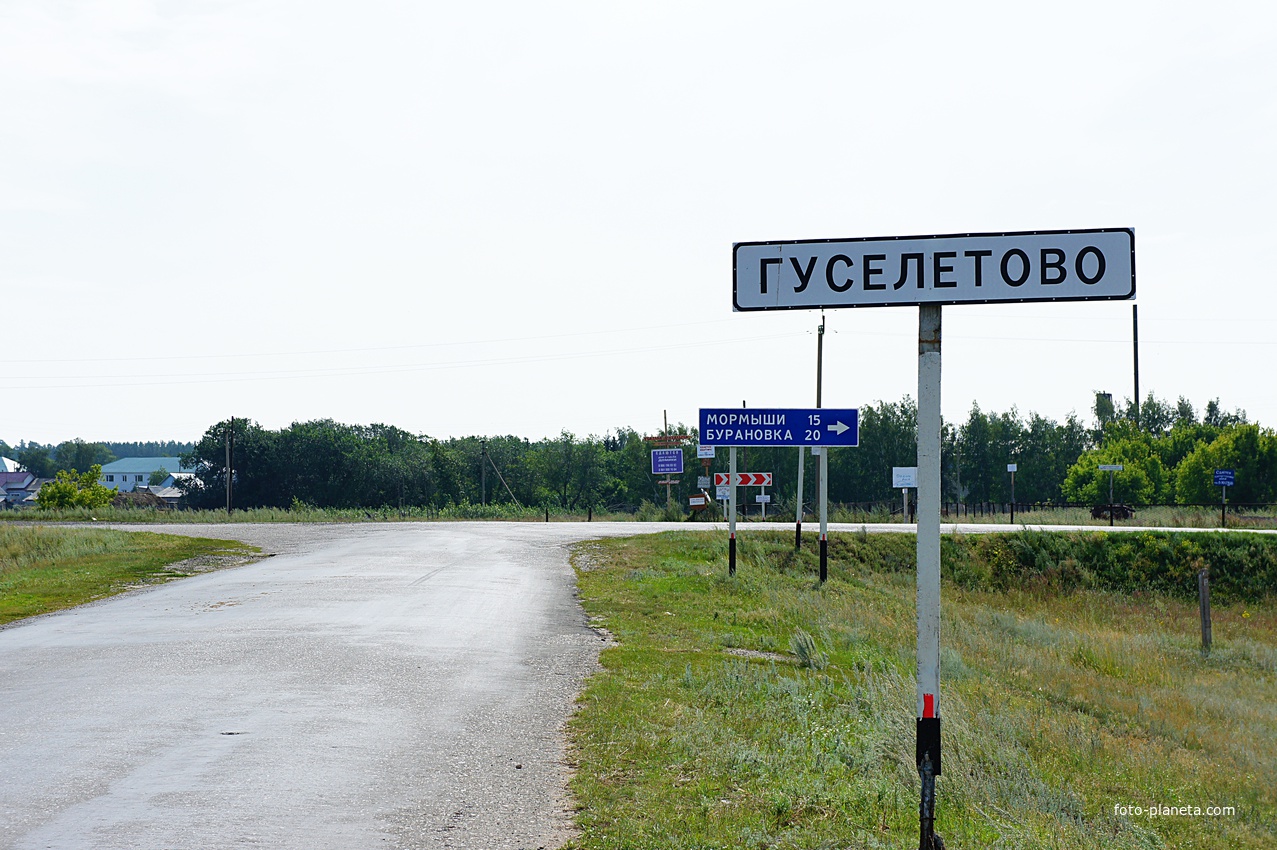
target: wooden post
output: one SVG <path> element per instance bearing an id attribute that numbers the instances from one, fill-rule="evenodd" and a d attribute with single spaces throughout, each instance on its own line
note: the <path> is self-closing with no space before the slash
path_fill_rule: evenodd
<path id="1" fill-rule="evenodd" d="M 1212 633 L 1210 609 L 1209 580 L 1209 572 L 1207 568 L 1203 568 L 1197 573 L 1199 594 L 1199 602 L 1201 622 L 1202 646 L 1203 656 L 1209 656 L 1212 640 Z"/>

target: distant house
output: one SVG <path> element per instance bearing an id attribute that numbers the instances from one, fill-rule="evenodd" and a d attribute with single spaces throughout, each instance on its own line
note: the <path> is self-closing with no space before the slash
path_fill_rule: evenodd
<path id="1" fill-rule="evenodd" d="M 103 466 L 99 483 L 108 488 L 123 492 L 130 492 L 140 487 L 147 488 L 152 474 L 163 469 L 167 473 L 164 481 L 157 485 L 155 489 L 175 487 L 177 482 L 194 474 L 194 469 L 182 465 L 180 457 L 133 457 L 117 460 Z"/>
<path id="2" fill-rule="evenodd" d="M 0 457 L 0 473 L 9 472 L 16 472 L 21 469 L 21 465 L 15 460 L 5 457 Z"/>
<path id="3" fill-rule="evenodd" d="M 33 504 L 33 500 L 40 487 L 50 479 L 40 479 L 28 472 L 6 471 L 0 471 L 0 507 L 27 507 Z"/>

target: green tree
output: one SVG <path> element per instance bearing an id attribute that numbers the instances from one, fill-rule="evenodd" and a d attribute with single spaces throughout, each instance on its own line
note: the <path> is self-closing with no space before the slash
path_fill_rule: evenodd
<path id="1" fill-rule="evenodd" d="M 25 470 L 39 478 L 52 478 L 56 473 L 58 468 L 56 462 L 52 456 L 52 447 L 33 443 L 18 446 L 15 458 Z"/>
<path id="2" fill-rule="evenodd" d="M 167 469 L 162 466 L 160 468 L 152 472 L 149 477 L 148 482 L 148 487 L 156 487 L 162 485 L 167 478 L 169 474 Z"/>
<path id="3" fill-rule="evenodd" d="M 103 465 L 116 460 L 115 455 L 104 445 L 100 443 L 88 443 L 78 438 L 74 440 L 64 442 L 58 446 L 54 453 L 54 459 L 58 469 L 87 469 L 95 464 Z"/>
<path id="4" fill-rule="evenodd" d="M 1103 504 L 1109 501 L 1109 472 L 1098 469 L 1099 465 L 1123 464 L 1124 470 L 1115 474 L 1113 481 L 1113 498 L 1118 502 L 1141 505 L 1169 502 L 1171 490 L 1170 479 L 1158 455 L 1153 449 L 1153 439 L 1128 420 L 1114 420 L 1104 430 L 1104 440 L 1098 448 L 1085 452 L 1069 469 L 1062 488 L 1065 501 L 1086 504 Z"/>
<path id="5" fill-rule="evenodd" d="M 1269 502 L 1277 500 L 1277 435 L 1256 425 L 1235 425 L 1224 430 L 1212 442 L 1200 441 L 1176 468 L 1176 495 L 1179 502 L 1185 504 L 1199 504 L 1218 503 L 1222 493 L 1213 483 L 1214 469 L 1234 469 L 1237 483 L 1229 491 L 1230 502 Z"/>
<path id="6" fill-rule="evenodd" d="M 58 471 L 55 480 L 44 484 L 37 494 L 37 504 L 42 509 L 62 509 L 75 507 L 94 508 L 111 504 L 116 492 L 99 484 L 102 466 L 95 464 L 86 472 L 80 473 L 75 469 Z"/>

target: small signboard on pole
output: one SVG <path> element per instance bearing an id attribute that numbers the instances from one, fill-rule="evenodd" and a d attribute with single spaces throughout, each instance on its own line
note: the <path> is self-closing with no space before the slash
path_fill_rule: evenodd
<path id="1" fill-rule="evenodd" d="M 683 453 L 681 449 L 652 449 L 651 454 L 651 472 L 655 475 L 683 474 Z"/>
<path id="2" fill-rule="evenodd" d="M 704 445 L 698 444 L 697 449 L 697 455 L 698 459 L 714 459 L 715 457 L 716 447 L 711 445 Z"/>
<path id="3" fill-rule="evenodd" d="M 1227 487 L 1235 485 L 1235 470 L 1231 469 L 1214 469 L 1214 484 L 1221 487 L 1221 527 L 1226 527 L 1227 523 L 1226 516 L 1227 494 Z"/>
<path id="4" fill-rule="evenodd" d="M 892 485 L 894 489 L 917 488 L 917 476 L 918 470 L 916 466 L 911 467 L 893 467 L 892 471 L 893 481 Z"/>

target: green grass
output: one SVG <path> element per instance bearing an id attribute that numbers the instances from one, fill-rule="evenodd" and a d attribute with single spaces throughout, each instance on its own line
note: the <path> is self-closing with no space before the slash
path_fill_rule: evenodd
<path id="1" fill-rule="evenodd" d="M 914 608 L 912 538 L 904 535 L 840 535 L 831 540 L 831 579 L 823 588 L 815 580 L 814 541 L 796 558 L 790 534 L 758 531 L 741 537 L 737 576 L 726 576 L 727 541 L 722 533 L 682 532 L 586 544 L 575 555 L 584 607 L 619 643 L 601 654 L 602 671 L 588 682 L 570 727 L 580 848 L 916 848 L 918 780 L 914 763 Z M 952 848 L 1264 848 L 1277 846 L 1277 795 L 1269 776 L 1277 758 L 1277 606 L 1266 596 L 1214 607 L 1215 651 L 1201 657 L 1196 603 L 1175 593 L 1125 593 L 1028 581 L 1003 590 L 980 578 L 999 574 L 987 561 L 1014 549 L 985 542 L 966 551 L 964 585 L 945 582 L 941 710 L 944 721 L 944 774 L 938 781 L 938 828 Z M 1235 806 L 1236 814 L 1217 817 L 1123 815 L 1114 806 Z"/>
<path id="2" fill-rule="evenodd" d="M 0 511 L 0 526 L 9 523 L 105 522 L 178 524 L 267 523 L 468 520 L 545 521 L 545 509 L 541 507 L 519 507 L 507 504 L 480 505 L 466 503 L 442 508 L 410 506 L 401 509 L 394 507 L 345 508 L 322 508 L 301 504 L 291 508 L 263 508 L 237 509 L 229 514 L 224 510 L 163 510 L 145 507 L 131 508 L 79 508 L 60 510 L 29 509 Z M 589 515 L 585 509 L 573 511 L 551 508 L 549 512 L 550 521 L 586 521 Z M 661 517 L 638 517 L 634 514 L 593 511 L 593 521 L 632 521 L 637 518 L 657 520 Z"/>
<path id="3" fill-rule="evenodd" d="M 190 575 L 173 564 L 202 556 L 220 556 L 249 559 L 258 548 L 221 540 L 121 531 L 0 525 L 0 624 L 43 613 L 60 610 L 139 587 Z"/>
<path id="4" fill-rule="evenodd" d="M 1115 521 L 1116 527 L 1219 528 L 1221 517 L 1220 507 L 1182 506 L 1139 507 L 1133 519 Z M 1083 525 L 1109 527 L 1108 519 L 1094 519 L 1087 507 L 1048 507 L 1034 510 L 1016 509 L 1015 525 Z M 884 505 L 873 511 L 860 510 L 850 506 L 830 505 L 830 521 L 841 523 L 905 523 L 900 514 L 891 514 Z M 1277 529 L 1277 509 L 1268 508 L 1243 508 L 1239 514 L 1230 509 L 1227 515 L 1227 528 L 1244 530 Z M 954 513 L 953 504 L 944 507 L 943 523 L 1002 524 L 1012 527 L 1008 512 L 983 513 L 960 510 Z M 783 502 L 768 510 L 768 521 L 793 522 L 794 506 Z"/>

